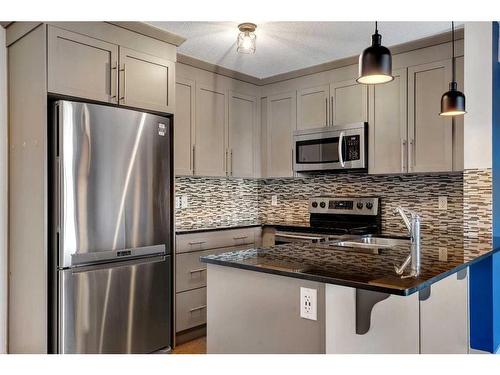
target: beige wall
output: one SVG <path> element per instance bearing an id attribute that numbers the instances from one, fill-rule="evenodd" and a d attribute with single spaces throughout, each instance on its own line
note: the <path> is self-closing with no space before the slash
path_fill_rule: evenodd
<path id="1" fill-rule="evenodd" d="M 468 112 L 464 117 L 464 169 L 473 169 L 491 168 L 492 164 L 492 71 L 491 67 L 492 55 L 492 22 L 466 22 L 465 27 L 465 51 L 464 70 L 465 74 L 464 85 L 464 91 L 466 95 L 466 108 Z"/>
<path id="2" fill-rule="evenodd" d="M 0 353 L 6 353 L 7 349 L 7 84 L 6 79 L 7 69 L 5 39 L 5 29 L 0 27 Z"/>

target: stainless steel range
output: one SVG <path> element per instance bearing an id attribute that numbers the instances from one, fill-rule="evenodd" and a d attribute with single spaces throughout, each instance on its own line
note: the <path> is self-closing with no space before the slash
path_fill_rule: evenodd
<path id="1" fill-rule="evenodd" d="M 277 226 L 278 229 L 275 234 L 275 244 L 281 244 L 293 242 L 322 242 L 343 235 L 379 235 L 381 231 L 381 221 L 380 198 L 376 197 L 336 197 L 321 196 L 309 199 L 309 209 L 310 217 L 309 226 L 297 226 L 289 225 Z"/>

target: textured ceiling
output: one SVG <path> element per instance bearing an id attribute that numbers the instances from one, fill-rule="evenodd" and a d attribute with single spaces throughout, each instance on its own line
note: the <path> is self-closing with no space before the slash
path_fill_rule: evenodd
<path id="1" fill-rule="evenodd" d="M 237 26 L 239 22 L 148 22 L 153 25 L 180 35 L 188 39 L 177 49 L 180 53 L 262 79 L 279 74 L 359 54 L 365 48 L 369 45 L 374 28 L 374 22 L 269 22 L 257 23 L 257 47 L 255 55 L 239 54 L 236 51 Z M 430 36 L 450 30 L 450 22 L 379 22 L 379 32 L 382 36 L 384 45 L 390 46 Z"/>

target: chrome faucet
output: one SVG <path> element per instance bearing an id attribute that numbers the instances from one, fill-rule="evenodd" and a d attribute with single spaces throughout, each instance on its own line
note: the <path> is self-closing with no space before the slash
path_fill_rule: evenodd
<path id="1" fill-rule="evenodd" d="M 394 266 L 396 274 L 402 275 L 411 262 L 411 274 L 400 277 L 403 278 L 418 277 L 420 273 L 420 225 L 421 217 L 417 213 L 401 207 L 400 206 L 395 209 L 395 213 L 399 213 L 402 218 L 407 229 L 410 235 L 411 245 L 411 253 L 399 267 Z"/>

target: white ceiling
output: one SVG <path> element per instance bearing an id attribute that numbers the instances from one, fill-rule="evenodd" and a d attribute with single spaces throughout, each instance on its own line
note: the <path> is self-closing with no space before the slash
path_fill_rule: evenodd
<path id="1" fill-rule="evenodd" d="M 279 74 L 359 54 L 365 48 L 371 43 L 371 35 L 374 31 L 374 22 L 269 22 L 257 23 L 257 46 L 255 54 L 240 54 L 236 52 L 237 26 L 240 22 L 148 22 L 153 25 L 180 35 L 188 39 L 177 49 L 180 53 L 262 79 Z M 379 32 L 382 36 L 383 45 L 390 46 L 430 36 L 450 30 L 450 22 L 379 22 Z"/>

